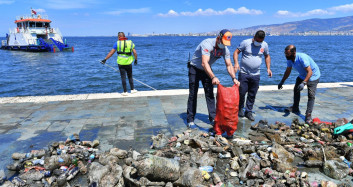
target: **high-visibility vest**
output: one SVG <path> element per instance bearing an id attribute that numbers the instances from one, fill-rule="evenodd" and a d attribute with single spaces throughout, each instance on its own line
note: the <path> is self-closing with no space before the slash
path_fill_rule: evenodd
<path id="1" fill-rule="evenodd" d="M 133 42 L 130 40 L 118 40 L 117 43 L 117 54 L 118 52 L 117 63 L 120 65 L 127 65 L 131 64 L 134 60 L 134 58 L 132 54 L 132 50 L 133 50 L 135 46 Z"/>

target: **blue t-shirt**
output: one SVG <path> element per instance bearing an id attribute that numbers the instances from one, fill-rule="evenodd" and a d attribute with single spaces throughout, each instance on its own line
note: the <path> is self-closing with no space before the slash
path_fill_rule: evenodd
<path id="1" fill-rule="evenodd" d="M 252 40 L 253 39 L 247 39 L 242 41 L 239 45 L 237 49 L 242 53 L 242 56 L 240 66 L 240 72 L 244 74 L 253 75 L 260 75 L 260 66 L 262 62 L 262 56 L 265 55 L 269 55 L 269 51 L 268 44 L 264 41 L 262 42 L 260 46 L 255 46 Z"/>
<path id="2" fill-rule="evenodd" d="M 216 42 L 216 38 L 210 38 L 202 41 L 197 47 L 194 53 L 190 64 L 201 70 L 205 70 L 204 69 L 202 66 L 202 55 L 205 55 L 210 56 L 209 64 L 210 66 L 218 59 L 222 57 L 225 59 L 230 59 L 230 54 L 229 50 L 226 45 L 224 49 L 217 49 L 215 48 Z"/>
<path id="3" fill-rule="evenodd" d="M 306 54 L 302 53 L 296 53 L 296 57 L 294 62 L 291 60 L 287 60 L 287 67 L 294 67 L 299 73 L 299 77 L 304 80 L 307 74 L 307 71 L 304 69 L 309 66 L 310 66 L 312 70 L 313 73 L 309 80 L 310 81 L 314 81 L 320 78 L 321 73 L 320 72 L 319 68 L 312 58 Z"/>

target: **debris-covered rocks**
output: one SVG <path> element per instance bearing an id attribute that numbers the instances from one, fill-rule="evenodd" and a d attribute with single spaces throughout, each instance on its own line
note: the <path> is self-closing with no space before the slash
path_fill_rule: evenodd
<path id="1" fill-rule="evenodd" d="M 231 140 L 220 136 L 215 137 L 205 132 L 196 130 L 188 130 L 173 137 L 166 137 L 163 133 L 152 137 L 151 149 L 139 152 L 133 149 L 127 150 L 113 148 L 105 152 L 99 151 L 99 141 L 81 141 L 77 134 L 68 137 L 66 142 L 53 142 L 47 149 L 33 150 L 29 153 L 12 153 L 14 162 L 6 167 L 17 172 L 16 176 L 9 179 L 5 175 L 4 171 L 0 171 L 0 185 L 9 186 L 236 186 L 335 186 L 339 185 L 344 186 L 350 185 L 342 181 L 353 172 L 351 165 L 353 158 L 352 135 L 348 133 L 334 134 L 334 128 L 344 125 L 348 122 L 340 119 L 335 123 L 315 122 L 308 124 L 302 124 L 296 119 L 289 125 L 282 123 L 269 124 L 263 120 L 252 126 L 248 138 L 234 136 Z M 320 172 L 333 179 L 341 180 L 341 185 L 328 180 L 309 181 L 310 173 L 305 168 L 318 168 Z M 85 179 L 85 184 L 81 182 L 75 178 Z"/>

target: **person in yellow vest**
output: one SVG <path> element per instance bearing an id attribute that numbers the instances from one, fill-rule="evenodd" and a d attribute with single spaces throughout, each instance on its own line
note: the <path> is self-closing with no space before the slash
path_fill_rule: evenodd
<path id="1" fill-rule="evenodd" d="M 113 48 L 108 54 L 101 62 L 103 65 L 116 51 L 118 55 L 117 60 L 117 61 L 119 68 L 123 87 L 124 91 L 121 95 L 126 96 L 128 95 L 126 84 L 126 73 L 128 77 L 131 90 L 131 93 L 135 93 L 138 91 L 134 89 L 134 87 L 132 75 L 132 62 L 134 62 L 134 65 L 137 65 L 137 52 L 136 52 L 134 43 L 126 38 L 124 33 L 119 31 L 118 36 L 118 40 L 113 47 Z M 133 52 L 133 57 L 132 55 Z"/>

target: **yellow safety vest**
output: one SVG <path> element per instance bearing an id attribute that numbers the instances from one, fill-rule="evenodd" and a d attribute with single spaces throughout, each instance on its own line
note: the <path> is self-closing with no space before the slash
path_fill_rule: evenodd
<path id="1" fill-rule="evenodd" d="M 117 54 L 118 52 L 117 63 L 120 65 L 130 65 L 134 60 L 134 58 L 132 54 L 132 48 L 133 50 L 135 46 L 134 43 L 130 40 L 118 40 L 117 43 Z"/>

